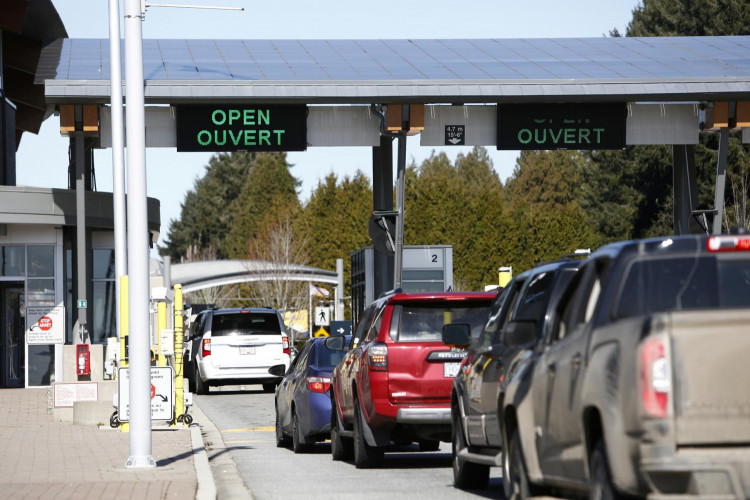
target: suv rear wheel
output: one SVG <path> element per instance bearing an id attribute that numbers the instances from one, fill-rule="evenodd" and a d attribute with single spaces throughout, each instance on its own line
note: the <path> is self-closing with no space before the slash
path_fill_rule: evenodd
<path id="1" fill-rule="evenodd" d="M 362 429 L 363 423 L 361 412 L 359 406 L 359 402 L 355 399 L 354 406 L 355 411 L 353 424 L 354 444 L 354 460 L 356 468 L 366 468 L 377 467 L 382 462 L 384 455 L 384 448 L 371 446 L 367 443 Z"/>
<path id="2" fill-rule="evenodd" d="M 468 462 L 459 458 L 459 454 L 466 446 L 461 421 L 458 415 L 454 413 L 452 417 L 452 427 L 453 431 L 452 448 L 452 465 L 455 485 L 459 488 L 464 489 L 481 489 L 486 488 L 489 480 L 489 466 Z"/>
<path id="3" fill-rule="evenodd" d="M 529 498 L 531 495 L 531 489 L 520 444 L 520 440 L 517 430 L 514 429 L 510 438 L 510 443 L 507 452 L 504 451 L 503 484 L 505 495 L 508 500 L 520 500 Z"/>
<path id="4" fill-rule="evenodd" d="M 336 461 L 349 460 L 353 457 L 353 447 L 351 439 L 340 435 L 341 425 L 336 412 L 336 402 L 334 397 L 332 397 L 331 438 L 331 445 L 332 459 Z"/>

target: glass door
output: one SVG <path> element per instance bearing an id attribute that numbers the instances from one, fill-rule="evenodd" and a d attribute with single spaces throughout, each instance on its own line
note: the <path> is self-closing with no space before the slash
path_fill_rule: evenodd
<path id="1" fill-rule="evenodd" d="M 0 282 L 0 387 L 24 387 L 26 366 L 25 359 L 25 294 L 23 282 Z"/>

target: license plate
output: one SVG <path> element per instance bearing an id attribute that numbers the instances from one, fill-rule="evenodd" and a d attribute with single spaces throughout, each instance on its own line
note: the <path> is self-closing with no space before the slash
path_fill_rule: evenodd
<path id="1" fill-rule="evenodd" d="M 240 346 L 239 349 L 240 354 L 242 355 L 255 354 L 255 347 L 253 346 Z"/>
<path id="2" fill-rule="evenodd" d="M 455 377 L 458 373 L 460 362 L 447 362 L 443 364 L 444 372 L 444 377 L 451 378 Z"/>

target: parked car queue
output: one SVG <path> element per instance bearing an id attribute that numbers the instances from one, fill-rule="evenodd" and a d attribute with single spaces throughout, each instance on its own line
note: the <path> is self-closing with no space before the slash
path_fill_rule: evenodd
<path id="1" fill-rule="evenodd" d="M 647 497 L 692 498 L 750 498 L 750 427 L 746 426 L 750 395 L 743 385 L 750 375 L 750 365 L 742 361 L 750 345 L 750 235 L 668 237 L 609 244 L 583 259 L 577 257 L 541 264 L 519 275 L 497 294 L 405 294 L 394 290 L 368 307 L 350 338 L 310 339 L 276 387 L 276 438 L 281 447 L 290 442 L 295 453 L 309 451 L 314 443 L 330 437 L 334 460 L 351 460 L 357 468 L 377 467 L 396 446 L 417 443 L 419 451 L 436 451 L 438 441 L 451 442 L 455 486 L 470 489 L 486 487 L 490 466 L 502 467 L 505 498 L 525 498 L 539 494 L 563 492 L 595 498 Z"/>

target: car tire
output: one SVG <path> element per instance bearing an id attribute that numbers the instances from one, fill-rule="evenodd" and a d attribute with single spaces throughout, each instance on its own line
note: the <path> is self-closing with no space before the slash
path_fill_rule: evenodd
<path id="1" fill-rule="evenodd" d="M 270 383 L 263 383 L 262 386 L 264 392 L 267 393 L 271 393 L 275 392 L 275 391 L 277 384 L 274 382 Z"/>
<path id="2" fill-rule="evenodd" d="M 384 448 L 370 446 L 366 441 L 362 427 L 362 421 L 363 417 L 359 407 L 359 402 L 355 400 L 354 405 L 355 412 L 353 425 L 354 443 L 354 462 L 357 469 L 378 467 L 382 463 L 384 456 Z"/>
<path id="3" fill-rule="evenodd" d="M 278 407 L 276 407 L 275 435 L 276 443 L 276 447 L 286 447 L 289 442 L 289 438 L 285 434 L 282 426 L 280 420 L 280 416 L 278 411 Z"/>
<path id="4" fill-rule="evenodd" d="M 453 439 L 452 440 L 452 466 L 455 486 L 461 489 L 481 489 L 486 488 L 489 480 L 489 466 L 468 462 L 459 458 L 460 451 L 466 448 L 466 444 L 463 432 L 461 421 L 458 415 L 454 414 L 452 420 Z"/>
<path id="5" fill-rule="evenodd" d="M 313 444 L 307 443 L 301 433 L 298 416 L 297 417 L 296 411 L 293 411 L 292 418 L 292 446 L 294 453 L 307 453 L 311 451 L 313 447 Z"/>
<path id="6" fill-rule="evenodd" d="M 209 386 L 207 382 L 203 382 L 200 376 L 200 374 L 198 369 L 197 362 L 194 367 L 194 374 L 195 390 L 196 394 L 203 395 L 208 394 L 209 390 Z"/>
<path id="7" fill-rule="evenodd" d="M 436 440 L 418 440 L 419 450 L 422 452 L 437 452 L 440 448 L 440 441 Z"/>
<path id="8" fill-rule="evenodd" d="M 603 439 L 599 439 L 596 444 L 589 458 L 590 483 L 589 492 L 589 498 L 593 500 L 617 500 L 623 497 L 617 493 L 612 481 L 611 473 L 607 459 L 606 448 Z"/>
<path id="9" fill-rule="evenodd" d="M 528 476 L 517 430 L 513 429 L 512 433 L 507 451 L 503 450 L 503 485 L 505 496 L 507 500 L 523 500 L 531 497 L 532 493 L 531 486 L 528 479 Z"/>
<path id="10" fill-rule="evenodd" d="M 336 461 L 349 460 L 353 459 L 353 444 L 351 439 L 341 436 L 340 431 L 342 426 L 337 415 L 335 399 L 332 397 L 331 435 L 331 445 L 332 459 Z"/>

